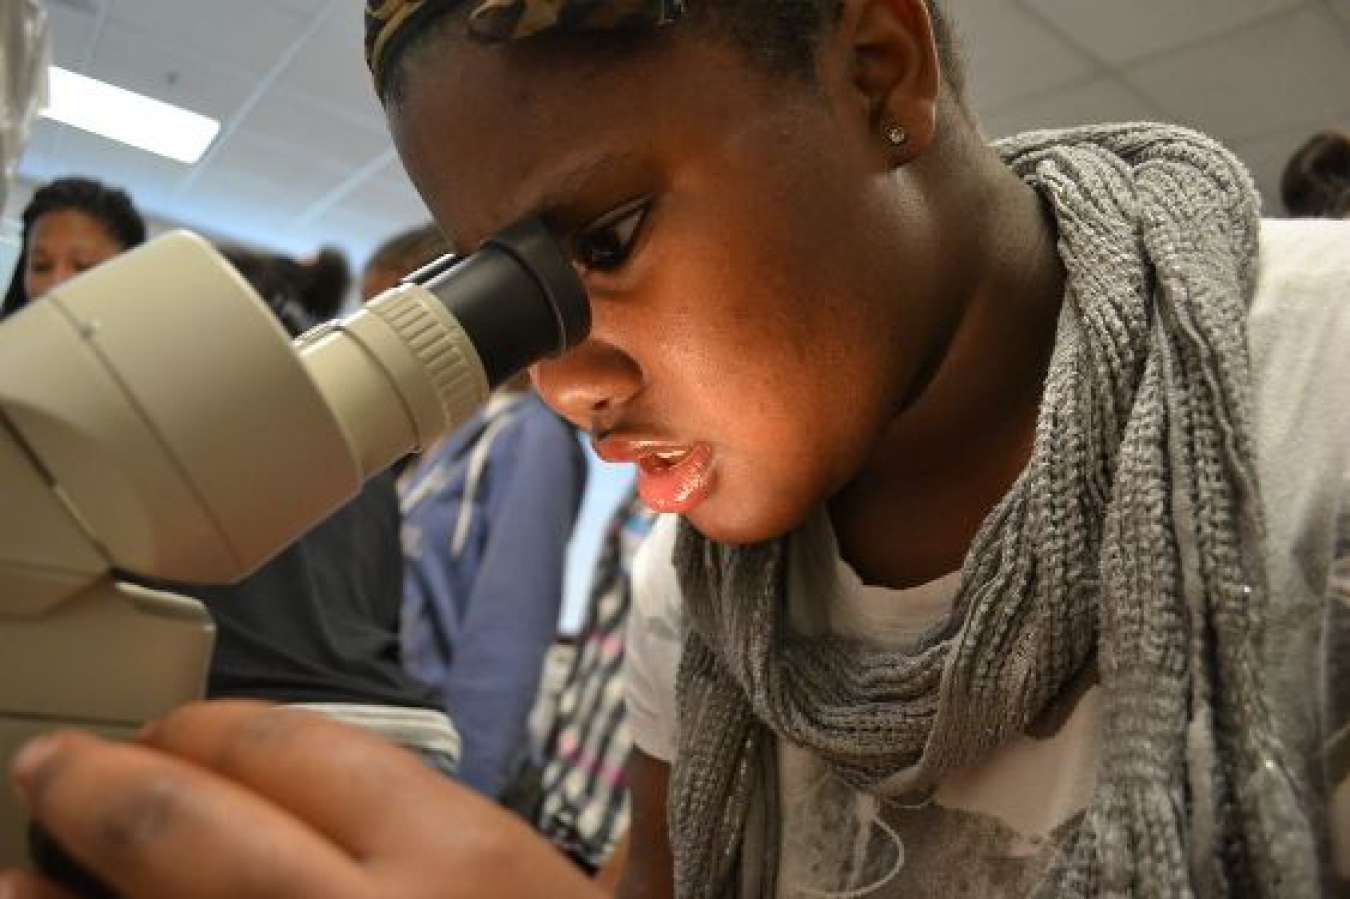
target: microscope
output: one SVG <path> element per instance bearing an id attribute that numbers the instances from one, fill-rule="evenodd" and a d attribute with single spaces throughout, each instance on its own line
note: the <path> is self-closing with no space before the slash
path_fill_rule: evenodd
<path id="1" fill-rule="evenodd" d="M 468 419 L 497 386 L 534 362 L 580 342 L 589 330 L 589 307 L 577 274 L 542 223 L 527 219 L 494 236 L 469 256 L 438 259 L 347 318 L 320 326 L 292 341 L 242 277 L 199 236 L 173 231 L 72 280 L 0 324 L 0 765 L 6 773 L 13 755 L 26 739 L 55 727 L 76 726 L 119 737 L 132 736 L 145 722 L 201 694 L 212 647 L 212 620 L 198 601 L 132 584 L 128 579 L 214 584 L 246 576 L 356 494 L 364 481 Z M 26 857 L 27 821 L 7 789 L 0 792 L 0 868 Z M 40 34 L 40 8 L 23 0 L 4 7 L 0 46 L 27 48 Z M 6 110 L 31 116 L 33 89 L 10 79 Z M 6 126 L 7 170 L 16 130 Z"/>

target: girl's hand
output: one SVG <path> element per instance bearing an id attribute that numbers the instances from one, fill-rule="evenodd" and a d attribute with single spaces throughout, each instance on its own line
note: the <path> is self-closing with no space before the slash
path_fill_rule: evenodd
<path id="1" fill-rule="evenodd" d="M 422 764 L 415 756 L 376 737 L 312 713 L 249 702 L 194 703 L 150 726 L 137 744 L 117 743 L 69 730 L 32 742 L 15 760 L 14 783 L 35 817 L 78 862 L 128 899 L 325 896 L 331 899 L 482 896 L 595 896 L 595 887 L 521 821 Z M 69 899 L 68 894 L 32 874 L 15 872 L 0 878 L 3 899 Z"/>

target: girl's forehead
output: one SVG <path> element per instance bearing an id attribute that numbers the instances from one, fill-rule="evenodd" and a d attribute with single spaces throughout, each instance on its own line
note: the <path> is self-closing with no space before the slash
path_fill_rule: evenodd
<path id="1" fill-rule="evenodd" d="M 739 84 L 753 79 L 747 72 L 736 78 L 718 77 L 711 71 L 735 65 L 718 57 L 732 55 L 719 47 L 682 41 L 576 78 L 551 76 L 546 62 L 497 48 L 460 44 L 453 53 L 420 55 L 407 72 L 404 102 L 391 111 L 391 123 L 403 160 L 425 200 L 459 245 L 467 245 L 523 216 L 564 212 L 600 214 L 606 209 L 582 209 L 589 197 L 601 197 L 654 178 L 673 161 L 699 152 L 701 143 L 718 142 L 766 110 L 765 100 Z"/>

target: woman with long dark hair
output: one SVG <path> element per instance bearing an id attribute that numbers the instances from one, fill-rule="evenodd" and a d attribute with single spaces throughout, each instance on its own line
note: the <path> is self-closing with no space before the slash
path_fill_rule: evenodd
<path id="1" fill-rule="evenodd" d="M 146 241 L 146 224 L 129 195 L 124 191 L 85 177 L 64 177 L 50 182 L 37 190 L 22 213 L 22 245 L 0 313 L 0 318 L 12 314 L 60 283 Z"/>

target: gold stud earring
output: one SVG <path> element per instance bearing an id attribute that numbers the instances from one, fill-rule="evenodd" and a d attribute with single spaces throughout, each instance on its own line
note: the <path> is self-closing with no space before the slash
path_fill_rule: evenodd
<path id="1" fill-rule="evenodd" d="M 896 148 L 904 146 L 908 139 L 908 135 L 903 126 L 897 125 L 890 125 L 884 128 L 884 136 L 887 143 Z"/>

